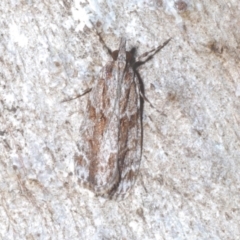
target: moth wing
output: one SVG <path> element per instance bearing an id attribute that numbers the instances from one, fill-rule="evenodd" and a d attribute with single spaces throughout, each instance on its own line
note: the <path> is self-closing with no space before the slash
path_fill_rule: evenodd
<path id="1" fill-rule="evenodd" d="M 139 83 L 137 77 L 134 72 L 130 67 L 126 72 L 122 86 L 122 92 L 120 102 L 120 116 L 118 150 L 118 160 L 119 178 L 119 182 L 117 186 L 110 192 L 111 198 L 119 199 L 123 199 L 129 192 L 135 182 L 138 172 L 141 160 L 142 135 L 141 108 Z"/>
<path id="2" fill-rule="evenodd" d="M 118 70 L 117 63 L 113 61 L 108 63 L 102 70 L 100 76 L 95 85 L 90 93 L 86 111 L 85 122 L 84 122 L 80 132 L 81 136 L 80 153 L 79 155 L 75 157 L 76 167 L 76 172 L 80 183 L 94 192 L 99 195 L 103 194 L 113 188 L 113 186 L 117 184 L 119 180 L 118 161 L 118 141 L 119 117 L 117 113 L 119 105 L 116 103 L 119 101 L 118 96 L 119 82 L 118 84 L 117 74 Z"/>

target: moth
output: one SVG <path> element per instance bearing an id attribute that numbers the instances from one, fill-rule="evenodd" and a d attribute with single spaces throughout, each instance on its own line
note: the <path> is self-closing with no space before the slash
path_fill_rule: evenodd
<path id="1" fill-rule="evenodd" d="M 141 160 L 142 146 L 142 121 L 143 103 L 145 98 L 143 92 L 143 84 L 137 69 L 141 65 L 148 61 L 170 41 L 170 39 L 166 41 L 162 45 L 143 54 L 135 60 L 134 55 L 134 48 L 130 51 L 126 51 L 126 39 L 121 37 L 118 51 L 112 51 L 105 45 L 112 57 L 113 61 L 108 62 L 101 71 L 100 75 L 90 93 L 88 99 L 84 122 L 80 130 L 80 142 L 78 147 L 79 153 L 75 155 L 75 173 L 80 184 L 94 192 L 96 195 L 111 199 L 123 199 L 128 195 L 134 184 L 138 173 Z"/>

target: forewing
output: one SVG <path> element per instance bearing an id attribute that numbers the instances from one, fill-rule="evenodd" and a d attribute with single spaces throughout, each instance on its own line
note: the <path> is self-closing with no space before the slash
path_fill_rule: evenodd
<path id="1" fill-rule="evenodd" d="M 119 89 L 118 76 L 118 71 L 117 62 L 114 61 L 107 64 L 102 70 L 100 75 L 100 79 L 98 79 L 89 96 L 85 117 L 86 121 L 84 122 L 80 132 L 81 136 L 80 153 L 75 159 L 76 161 L 76 172 L 79 179 L 80 183 L 94 191 L 97 194 L 102 194 L 113 188 L 113 186 L 117 184 L 119 180 L 118 162 L 118 130 L 119 123 L 118 106 L 117 102 L 119 101 L 118 96 Z"/>
<path id="2" fill-rule="evenodd" d="M 114 187 L 110 193 L 111 198 L 119 199 L 123 199 L 132 187 L 134 185 L 139 168 L 141 159 L 141 147 L 142 131 L 141 116 L 140 95 L 137 76 L 133 75 L 135 74 L 132 68 L 130 66 L 126 69 L 121 88 L 120 109 L 119 139 L 118 144 L 118 158 L 119 180 L 118 185 Z"/>

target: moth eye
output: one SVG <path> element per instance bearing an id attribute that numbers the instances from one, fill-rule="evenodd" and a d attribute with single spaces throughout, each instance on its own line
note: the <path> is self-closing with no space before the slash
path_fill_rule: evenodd
<path id="1" fill-rule="evenodd" d="M 113 60 L 116 61 L 118 56 L 119 50 L 114 50 L 116 51 L 113 51 L 111 55 L 112 55 Z"/>

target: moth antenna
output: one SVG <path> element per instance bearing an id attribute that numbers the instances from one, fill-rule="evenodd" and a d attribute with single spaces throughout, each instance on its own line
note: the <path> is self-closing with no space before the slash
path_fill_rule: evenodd
<path id="1" fill-rule="evenodd" d="M 103 39 L 101 35 L 97 30 L 94 25 L 92 21 L 90 20 L 91 23 L 93 27 L 95 33 L 99 38 L 100 41 L 103 46 L 103 47 L 108 53 L 108 54 L 112 56 L 112 51 L 106 44 Z"/>

